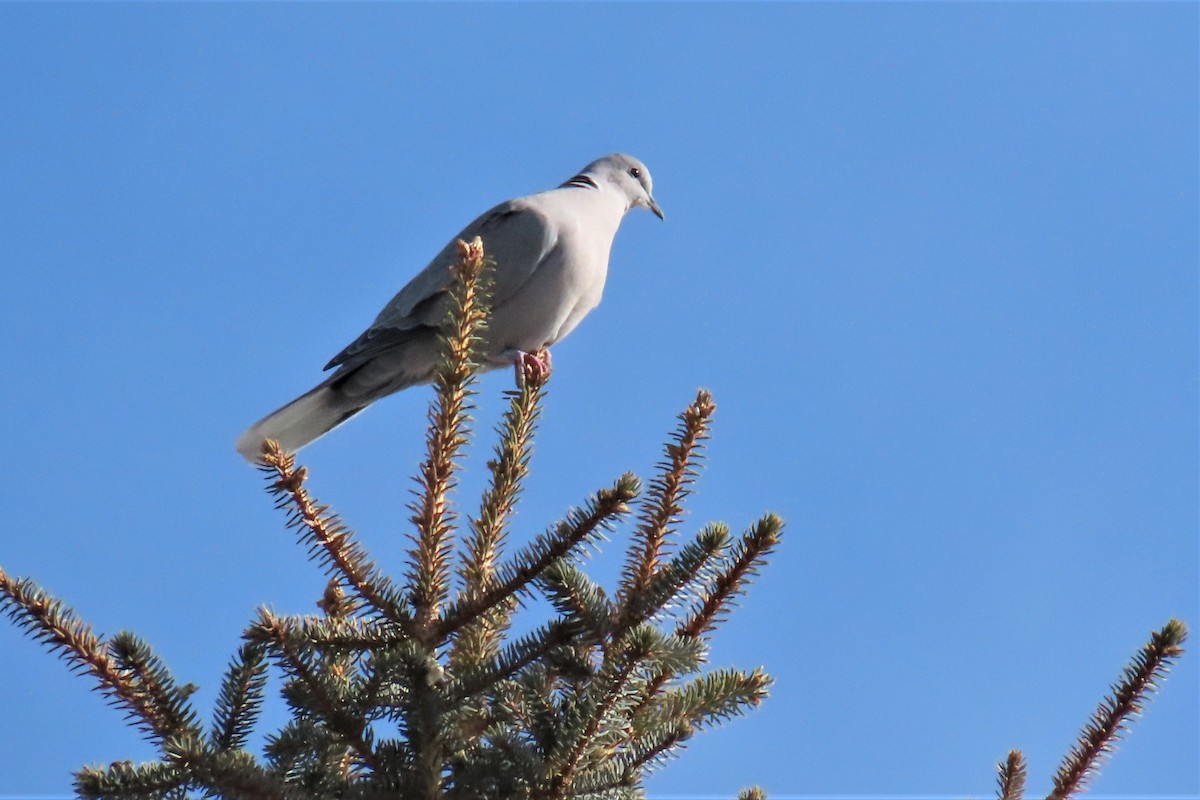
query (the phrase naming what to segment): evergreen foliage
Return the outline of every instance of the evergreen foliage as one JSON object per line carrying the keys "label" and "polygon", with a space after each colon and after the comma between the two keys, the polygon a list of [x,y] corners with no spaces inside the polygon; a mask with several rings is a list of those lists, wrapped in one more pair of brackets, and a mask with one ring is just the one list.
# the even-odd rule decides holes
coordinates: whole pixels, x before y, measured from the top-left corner
{"label": "evergreen foliage", "polygon": [[[1089,780],[1096,775],[1104,758],[1114,750],[1117,740],[1126,732],[1132,719],[1143,711],[1145,703],[1165,677],[1171,665],[1183,652],[1182,645],[1187,635],[1186,626],[1180,620],[1172,619],[1160,630],[1153,632],[1150,639],[1125,668],[1121,679],[1112,686],[1112,695],[1104,698],[1087,722],[1053,778],[1053,789],[1045,800],[1065,800],[1081,793]],[[1024,756],[1019,750],[1012,750],[1004,761],[998,764],[997,800],[1023,800],[1027,771]]]}
{"label": "evergreen foliage", "polygon": [[[635,476],[623,474],[514,553],[507,552],[512,513],[529,470],[530,450],[548,375],[547,362],[539,356],[520,363],[479,509],[463,523],[450,501],[469,430],[476,352],[487,318],[489,279],[481,241],[461,244],[443,367],[438,376],[410,519],[413,531],[402,582],[383,575],[342,520],[307,492],[308,471],[272,442],[264,443],[261,464],[268,488],[300,543],[329,578],[318,616],[281,616],[262,608],[223,677],[211,724],[205,727],[188,699],[195,687],[180,686],[146,642],[125,631],[106,640],[31,582],[0,573],[0,604],[17,624],[82,673],[160,749],[158,762],[81,768],[74,785],[80,797],[125,800],[198,796],[261,800],[321,798],[421,800],[623,800],[643,797],[642,780],[696,734],[760,704],[772,682],[761,670],[705,669],[708,640],[777,546],[783,525],[776,515],[766,514],[736,538],[724,524],[708,524],[689,539],[679,536],[682,514],[703,457],[715,404],[704,390],[685,409],[643,498]],[[1056,777],[1053,799],[1076,794],[1178,654],[1187,630],[1173,620],[1140,653],[1086,728]],[[636,523],[615,592],[608,592],[582,572],[578,558],[622,520]],[[267,740],[261,758],[245,750],[258,720],[272,667],[280,676],[291,719]],[[555,616],[527,634],[511,635],[512,617],[522,599],[536,592],[549,600]],[[1000,766],[999,798],[1021,800],[1025,778],[1024,758],[1014,750]],[[738,796],[745,800],[765,800],[763,789],[752,786]]]}
{"label": "evergreen foliage", "polygon": [[[126,762],[80,770],[75,787],[84,798],[138,798],[216,795],[233,798],[577,798],[637,798],[644,775],[680,747],[695,730],[714,725],[761,702],[771,681],[760,670],[703,672],[708,635],[778,542],[782,521],[768,514],[736,541],[724,525],[710,525],[672,552],[715,407],[705,391],[684,411],[644,499],[635,476],[624,474],[514,552],[507,547],[513,510],[529,468],[531,446],[548,375],[540,358],[520,364],[478,512],[461,523],[450,499],[468,438],[477,346],[487,321],[488,265],[479,241],[461,245],[442,369],[438,376],[411,511],[411,541],[403,580],[396,582],[377,567],[342,520],[307,491],[308,471],[273,443],[264,443],[260,467],[290,529],[330,579],[316,616],[279,616],[264,608],[250,625],[222,682],[211,725],[204,729],[181,688],[146,644],[126,632],[105,641],[28,581],[0,580],[7,610],[19,624],[99,682],[99,687],[161,748],[162,760],[136,766]],[[636,514],[637,525],[617,589],[611,596],[579,569],[579,557],[618,523]],[[260,713],[270,668],[281,674],[291,720],[268,739],[261,759],[244,750]],[[522,598],[538,592],[550,600],[556,616],[528,634],[509,636],[511,619]]]}

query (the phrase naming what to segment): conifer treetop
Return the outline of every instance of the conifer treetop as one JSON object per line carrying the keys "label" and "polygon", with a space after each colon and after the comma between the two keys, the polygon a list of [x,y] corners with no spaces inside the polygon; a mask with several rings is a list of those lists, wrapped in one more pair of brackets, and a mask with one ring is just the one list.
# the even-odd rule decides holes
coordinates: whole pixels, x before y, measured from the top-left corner
{"label": "conifer treetop", "polygon": [[[264,442],[260,467],[287,526],[324,575],[315,615],[279,615],[264,607],[244,630],[242,643],[224,674],[210,724],[203,723],[188,699],[195,687],[179,683],[146,642],[127,632],[105,639],[31,581],[0,574],[0,606],[17,624],[83,675],[159,749],[150,763],[83,767],[75,776],[79,796],[114,800],[208,796],[255,800],[347,798],[351,800],[628,800],[643,797],[643,781],[698,733],[759,706],[772,683],[763,669],[708,668],[708,642],[780,543],[784,521],[767,513],[735,535],[721,522],[688,529],[685,506],[698,480],[717,405],[703,389],[681,413],[643,496],[639,479],[627,472],[568,510],[559,521],[536,533],[516,526],[514,513],[529,471],[537,421],[548,386],[544,362],[519,364],[477,509],[464,520],[453,501],[469,438],[479,345],[486,324],[490,289],[483,241],[460,243],[443,348],[409,517],[399,532],[411,543],[398,579],[376,564],[345,522],[309,492],[310,472],[274,442]],[[1187,629],[1174,619],[1139,653],[1085,729],[1055,778],[1055,800],[1078,793],[1180,653]],[[634,524],[619,581],[610,591],[581,568],[584,554],[630,518]],[[273,675],[292,715],[256,756],[247,749]],[[1022,800],[1025,759],[1015,750],[999,766],[999,800]],[[551,618],[513,635],[514,614],[535,593],[550,601]],[[755,786],[740,793],[741,800],[764,800],[766,792]]]}

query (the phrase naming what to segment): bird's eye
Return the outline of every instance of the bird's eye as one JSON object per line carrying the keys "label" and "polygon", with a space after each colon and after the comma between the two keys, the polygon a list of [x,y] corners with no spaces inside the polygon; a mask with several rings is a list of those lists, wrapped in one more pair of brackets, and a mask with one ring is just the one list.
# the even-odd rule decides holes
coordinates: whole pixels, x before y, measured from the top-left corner
{"label": "bird's eye", "polygon": [[641,174],[641,170],[636,167],[631,167],[628,172],[631,176],[635,178],[639,178]]}

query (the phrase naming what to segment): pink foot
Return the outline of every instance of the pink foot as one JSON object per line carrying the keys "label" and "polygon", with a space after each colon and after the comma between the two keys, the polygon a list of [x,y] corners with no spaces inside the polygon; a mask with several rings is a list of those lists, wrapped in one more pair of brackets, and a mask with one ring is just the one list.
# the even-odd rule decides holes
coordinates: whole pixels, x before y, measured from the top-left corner
{"label": "pink foot", "polygon": [[514,365],[516,378],[518,385],[524,385],[527,380],[532,380],[539,384],[545,382],[549,377],[552,366],[552,359],[548,349],[543,348],[533,352],[512,351],[510,357]]}

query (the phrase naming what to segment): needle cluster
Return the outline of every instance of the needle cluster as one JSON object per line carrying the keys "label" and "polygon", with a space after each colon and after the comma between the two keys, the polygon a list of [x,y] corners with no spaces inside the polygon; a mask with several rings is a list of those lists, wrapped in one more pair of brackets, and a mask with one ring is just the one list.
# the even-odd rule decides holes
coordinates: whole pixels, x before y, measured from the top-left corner
{"label": "needle cluster", "polygon": [[[1182,645],[1187,636],[1187,628],[1182,621],[1173,618],[1162,628],[1152,633],[1149,640],[1126,666],[1120,679],[1111,686],[1111,694],[1103,698],[1083,728],[1053,777],[1053,788],[1045,800],[1066,800],[1083,792],[1090,780],[1096,776],[1105,758],[1112,753],[1119,739],[1126,733],[1133,718],[1141,714],[1148,699],[1159,687],[1173,663],[1183,652]],[[1012,750],[1004,762],[998,764],[997,800],[1023,800],[1026,775],[1025,759],[1020,750]]]}

